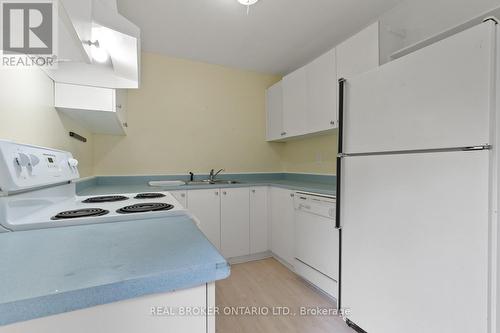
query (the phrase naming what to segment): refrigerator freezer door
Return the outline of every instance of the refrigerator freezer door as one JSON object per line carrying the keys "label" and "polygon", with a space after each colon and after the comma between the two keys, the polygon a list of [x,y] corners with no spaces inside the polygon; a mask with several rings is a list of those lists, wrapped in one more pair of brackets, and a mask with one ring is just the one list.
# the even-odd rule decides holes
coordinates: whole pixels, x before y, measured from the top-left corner
{"label": "refrigerator freezer door", "polygon": [[353,153],[450,148],[484,145],[490,143],[490,132],[489,123],[491,107],[494,42],[494,23],[489,21],[434,44],[383,66],[347,81],[345,97],[344,128],[344,153]]}
{"label": "refrigerator freezer door", "polygon": [[342,209],[342,307],[350,309],[349,319],[369,333],[441,333],[445,332],[462,333],[487,333],[488,275],[488,227],[489,212],[488,179],[489,151],[476,151],[402,155],[362,156],[345,158]]}

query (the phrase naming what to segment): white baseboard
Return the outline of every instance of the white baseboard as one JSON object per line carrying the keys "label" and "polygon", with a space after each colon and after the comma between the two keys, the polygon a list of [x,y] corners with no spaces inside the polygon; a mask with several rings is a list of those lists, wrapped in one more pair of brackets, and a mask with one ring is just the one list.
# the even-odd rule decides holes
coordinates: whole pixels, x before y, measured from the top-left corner
{"label": "white baseboard", "polygon": [[288,262],[279,256],[272,252],[271,253],[272,257],[278,261],[283,265],[293,272],[295,272],[295,269],[292,264]]}
{"label": "white baseboard", "polygon": [[231,258],[227,259],[230,264],[238,264],[243,263],[260,260],[269,258],[273,257],[272,253],[269,251],[265,251],[267,252],[256,253],[258,254],[253,254],[245,256]]}

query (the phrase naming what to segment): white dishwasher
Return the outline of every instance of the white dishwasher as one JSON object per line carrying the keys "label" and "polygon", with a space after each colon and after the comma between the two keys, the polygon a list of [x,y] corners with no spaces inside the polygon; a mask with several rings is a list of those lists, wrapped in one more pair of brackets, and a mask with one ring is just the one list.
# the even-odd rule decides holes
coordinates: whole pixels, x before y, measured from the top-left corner
{"label": "white dishwasher", "polygon": [[297,273],[321,289],[334,297],[337,297],[338,285],[337,285],[339,270],[339,232],[335,227],[335,216],[336,202],[335,197],[305,192],[296,192],[294,198],[296,232],[295,247],[295,267]]}

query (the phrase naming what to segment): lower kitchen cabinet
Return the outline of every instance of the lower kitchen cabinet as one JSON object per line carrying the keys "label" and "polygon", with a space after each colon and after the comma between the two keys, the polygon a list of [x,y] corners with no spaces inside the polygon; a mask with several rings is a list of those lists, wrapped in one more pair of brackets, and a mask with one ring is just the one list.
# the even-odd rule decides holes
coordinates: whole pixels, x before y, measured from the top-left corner
{"label": "lower kitchen cabinet", "polygon": [[170,193],[199,220],[200,229],[205,235],[222,253],[227,258],[243,257],[253,254],[260,254],[270,250],[269,241],[269,187],[263,187],[240,188],[206,189],[183,191],[171,191]]}
{"label": "lower kitchen cabinet", "polygon": [[187,191],[182,191],[182,190],[180,191],[170,191],[169,193],[173,195],[176,200],[185,208],[187,208]]}
{"label": "lower kitchen cabinet", "polygon": [[227,258],[239,257],[251,254],[250,253],[250,207],[249,188],[229,188],[227,189],[221,189],[221,248],[222,254]]}
{"label": "lower kitchen cabinet", "polygon": [[268,233],[269,229],[268,218],[269,220],[268,211],[268,187],[256,187],[250,189],[250,254],[255,254],[265,252],[269,250],[269,241]]}
{"label": "lower kitchen cabinet", "polygon": [[189,191],[187,203],[187,208],[200,222],[200,228],[201,230],[217,249],[221,250],[221,212],[220,189],[202,189],[200,190],[193,190]]}
{"label": "lower kitchen cabinet", "polygon": [[290,190],[272,187],[270,188],[270,218],[271,240],[271,251],[277,256],[293,267],[294,257],[295,224],[294,221],[294,205],[293,200],[294,196],[294,192]]}

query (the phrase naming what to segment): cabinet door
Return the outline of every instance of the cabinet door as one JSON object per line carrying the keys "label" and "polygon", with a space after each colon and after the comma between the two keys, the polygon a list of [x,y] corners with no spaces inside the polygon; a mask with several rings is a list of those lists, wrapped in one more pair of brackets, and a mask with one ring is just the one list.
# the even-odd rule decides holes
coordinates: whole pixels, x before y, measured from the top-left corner
{"label": "cabinet door", "polygon": [[336,67],[336,57],[335,48],[316,59],[306,66],[307,78],[307,133],[313,133],[328,130],[334,128],[336,124],[337,114],[337,91],[338,89]]}
{"label": "cabinet door", "polygon": [[170,191],[169,193],[173,195],[176,200],[185,208],[187,208],[187,191]]}
{"label": "cabinet door", "polygon": [[274,85],[269,88],[266,93],[266,106],[267,120],[266,137],[267,141],[270,141],[279,139],[282,137],[283,127],[283,100],[282,85],[281,81]]}
{"label": "cabinet door", "polygon": [[124,127],[127,127],[127,95],[126,90],[120,89],[115,91],[115,109],[119,118],[119,119]]}
{"label": "cabinet door", "polygon": [[220,237],[220,194],[220,190],[216,189],[205,189],[201,190],[191,190],[188,194],[188,210],[200,220],[200,229],[211,242],[215,246],[220,250],[221,246]]}
{"label": "cabinet door", "polygon": [[379,24],[377,22],[337,46],[337,67],[338,77],[347,79],[370,70],[379,66]]}
{"label": "cabinet door", "polygon": [[121,135],[125,134],[124,127],[125,118],[124,111],[117,107],[117,101],[123,107],[125,102],[124,91],[118,92],[114,89],[59,83],[55,83],[54,96],[54,106],[60,111],[65,113],[70,117],[78,121],[78,123],[92,132],[98,134],[104,134]]}
{"label": "cabinet door", "polygon": [[[69,17],[72,27],[76,33],[80,41],[87,41],[92,40],[92,0],[64,0],[59,4],[62,4],[64,8],[59,10],[65,10]],[[70,46],[59,42],[58,46],[60,51],[59,56],[65,55],[65,50]],[[88,45],[80,43],[83,47],[88,57],[91,57],[91,47]],[[70,59],[74,60],[76,59],[72,58]]]}
{"label": "cabinet door", "polygon": [[55,106],[59,108],[91,110],[98,111],[115,111],[114,107],[115,103],[115,90],[113,89],[77,85],[61,83],[55,83]]}
{"label": "cabinet door", "polygon": [[265,252],[269,250],[268,237],[268,232],[269,228],[268,221],[268,187],[255,187],[250,190],[250,253],[253,254]]}
{"label": "cabinet door", "polygon": [[271,228],[271,249],[273,253],[291,265],[294,263],[294,241],[295,237],[294,210],[293,199],[294,195],[292,191],[284,189],[271,187],[270,191],[271,199],[271,212],[270,216]]}
{"label": "cabinet door", "polygon": [[303,67],[288,75],[283,78],[282,89],[283,87],[283,127],[284,137],[300,135],[305,134],[306,128],[307,81],[307,76],[306,69]]}
{"label": "cabinet door", "polygon": [[228,258],[243,256],[250,254],[249,233],[249,188],[233,188],[231,189],[225,189],[221,190],[222,194],[221,201],[221,250],[223,255]]}

